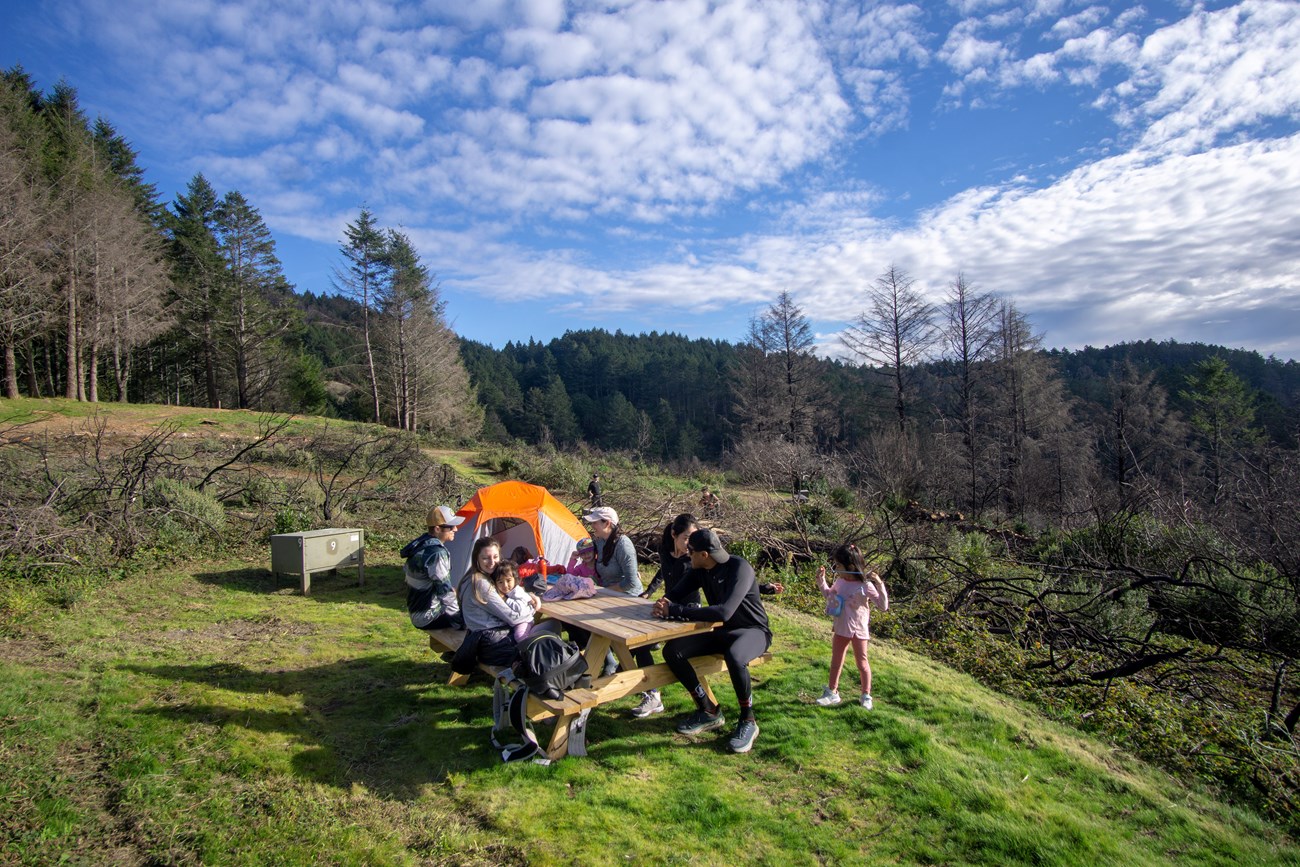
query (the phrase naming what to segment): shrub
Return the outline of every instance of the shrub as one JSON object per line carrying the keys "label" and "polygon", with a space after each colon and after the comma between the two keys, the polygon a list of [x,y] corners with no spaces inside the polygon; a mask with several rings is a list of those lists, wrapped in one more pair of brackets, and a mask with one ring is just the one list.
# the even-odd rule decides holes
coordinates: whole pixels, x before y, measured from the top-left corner
{"label": "shrub", "polygon": [[163,547],[190,547],[212,536],[219,536],[226,527],[226,517],[224,509],[214,497],[191,487],[180,481],[168,478],[157,478],[145,495],[145,507],[151,513],[153,526],[157,535],[157,544]]}
{"label": "shrub", "polygon": [[835,507],[843,509],[852,509],[856,504],[856,498],[852,490],[846,487],[834,487],[829,490],[828,495],[829,500]]}

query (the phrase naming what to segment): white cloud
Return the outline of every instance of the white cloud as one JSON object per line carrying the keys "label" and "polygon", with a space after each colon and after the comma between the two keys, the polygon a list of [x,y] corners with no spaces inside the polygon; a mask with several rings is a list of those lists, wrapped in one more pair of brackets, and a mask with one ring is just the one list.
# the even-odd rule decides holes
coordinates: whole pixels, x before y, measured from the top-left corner
{"label": "white cloud", "polygon": [[828,195],[798,213],[802,231],[750,236],[713,248],[709,256],[630,271],[598,270],[568,259],[557,274],[554,259],[536,260],[524,251],[500,245],[461,284],[467,291],[500,298],[545,297],[586,300],[605,312],[643,309],[714,310],[767,304],[782,288],[793,292],[809,317],[828,326],[845,322],[863,308],[863,289],[891,263],[906,269],[937,303],[958,271],[984,288],[1014,300],[1047,334],[1048,345],[1078,347],[1165,336],[1202,340],[1231,335],[1229,343],[1246,341],[1253,325],[1242,318],[1253,310],[1269,310],[1279,333],[1260,347],[1296,353],[1300,306],[1292,288],[1300,283],[1300,213],[1287,204],[1300,196],[1300,137],[1273,142],[1245,144],[1194,155],[1172,155],[1149,161],[1119,156],[1081,168],[1045,190],[983,188],[966,191],[925,215],[915,226],[900,227],[861,216],[870,194]]}

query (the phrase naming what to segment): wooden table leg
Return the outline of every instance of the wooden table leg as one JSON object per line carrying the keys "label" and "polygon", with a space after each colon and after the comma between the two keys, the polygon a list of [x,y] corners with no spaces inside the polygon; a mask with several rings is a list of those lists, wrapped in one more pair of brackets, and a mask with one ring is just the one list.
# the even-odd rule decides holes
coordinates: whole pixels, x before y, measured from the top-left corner
{"label": "wooden table leg", "polygon": [[590,637],[583,656],[588,662],[587,673],[593,680],[601,675],[607,653],[612,641],[607,637],[600,636],[593,633]]}
{"label": "wooden table leg", "polygon": [[701,676],[699,677],[700,683],[704,690],[707,698],[710,703],[715,706],[720,706],[720,705],[709,684],[707,678]]}
{"label": "wooden table leg", "polygon": [[567,714],[555,717],[555,727],[550,741],[545,750],[546,756],[553,761],[564,758],[568,751],[569,726],[571,721],[576,718],[576,714]]}
{"label": "wooden table leg", "polygon": [[631,652],[625,645],[619,644],[614,649],[617,657],[624,670],[631,670],[639,667],[634,658]]}

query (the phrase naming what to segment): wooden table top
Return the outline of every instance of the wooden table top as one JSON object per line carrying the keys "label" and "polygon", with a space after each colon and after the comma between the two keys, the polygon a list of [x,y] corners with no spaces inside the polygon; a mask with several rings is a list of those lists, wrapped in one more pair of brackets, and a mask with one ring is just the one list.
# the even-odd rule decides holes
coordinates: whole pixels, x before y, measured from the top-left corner
{"label": "wooden table top", "polygon": [[542,615],[610,639],[629,648],[633,648],[696,633],[710,631],[721,622],[677,621],[658,618],[652,614],[653,601],[600,587],[596,596],[584,599],[553,601],[544,601]]}

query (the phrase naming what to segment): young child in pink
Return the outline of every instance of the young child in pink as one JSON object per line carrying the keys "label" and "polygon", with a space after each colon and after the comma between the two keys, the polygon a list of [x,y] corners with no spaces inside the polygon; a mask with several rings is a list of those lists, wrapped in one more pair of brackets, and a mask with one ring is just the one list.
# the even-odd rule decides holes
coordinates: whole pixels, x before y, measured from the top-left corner
{"label": "young child in pink", "polygon": [[571,556],[565,570],[567,574],[594,579],[596,574],[594,565],[595,555],[595,549],[594,542],[589,538],[583,538],[578,542],[576,551]]}
{"label": "young child in pink", "polygon": [[541,610],[541,601],[539,597],[528,592],[519,582],[518,568],[512,560],[506,560],[498,564],[492,576],[495,590],[512,614],[510,628],[512,637],[516,643],[521,643],[527,636],[533,624],[536,613]]}
{"label": "young child in pink", "polygon": [[819,588],[827,600],[827,613],[834,616],[831,663],[828,683],[817,703],[822,706],[834,706],[842,703],[838,688],[848,646],[852,645],[860,677],[861,690],[860,705],[869,711],[872,707],[872,674],[868,658],[869,624],[869,606],[873,603],[883,611],[889,607],[888,595],[883,581],[875,571],[868,571],[858,547],[851,545],[841,545],[832,555],[832,567],[835,572],[834,584],[827,586],[825,565],[819,568],[816,578]]}

